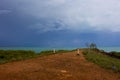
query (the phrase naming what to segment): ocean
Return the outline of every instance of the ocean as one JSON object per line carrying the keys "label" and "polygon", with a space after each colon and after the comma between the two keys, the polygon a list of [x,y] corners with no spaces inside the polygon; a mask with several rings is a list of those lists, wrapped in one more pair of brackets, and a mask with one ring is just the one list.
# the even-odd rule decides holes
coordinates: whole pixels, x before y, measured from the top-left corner
{"label": "ocean", "polygon": [[47,48],[35,47],[0,47],[0,50],[31,50],[36,52],[37,53],[38,53],[45,50],[54,50],[52,49],[59,50],[72,50],[77,48]]}
{"label": "ocean", "polygon": [[[69,50],[78,49],[74,47],[75,48],[67,48],[69,47],[63,48],[48,48],[34,47],[0,47],[0,50],[30,50],[34,51],[38,53],[45,50],[54,50],[52,49],[61,50]],[[98,47],[98,49],[103,50],[107,52],[114,51],[120,52],[120,47]],[[81,46],[80,48],[82,48]]]}
{"label": "ocean", "polygon": [[105,51],[108,52],[115,51],[120,52],[120,47],[99,47],[97,48]]}

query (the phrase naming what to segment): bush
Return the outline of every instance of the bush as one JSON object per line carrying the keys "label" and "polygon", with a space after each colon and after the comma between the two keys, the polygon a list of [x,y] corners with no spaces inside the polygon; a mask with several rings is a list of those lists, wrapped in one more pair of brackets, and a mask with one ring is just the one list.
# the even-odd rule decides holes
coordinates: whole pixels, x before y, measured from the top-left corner
{"label": "bush", "polygon": [[119,58],[120,60],[120,52],[113,51],[108,54],[112,57]]}

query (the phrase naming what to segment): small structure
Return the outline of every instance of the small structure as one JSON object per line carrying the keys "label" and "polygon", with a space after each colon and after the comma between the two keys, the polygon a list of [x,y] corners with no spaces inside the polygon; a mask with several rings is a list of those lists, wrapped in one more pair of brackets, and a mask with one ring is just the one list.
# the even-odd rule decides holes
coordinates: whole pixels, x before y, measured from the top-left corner
{"label": "small structure", "polygon": [[80,54],[80,50],[78,48],[77,50],[77,56],[81,55]]}
{"label": "small structure", "polygon": [[80,52],[78,48],[77,51],[78,55]]}
{"label": "small structure", "polygon": [[53,49],[53,53],[56,53],[56,51],[57,50]]}

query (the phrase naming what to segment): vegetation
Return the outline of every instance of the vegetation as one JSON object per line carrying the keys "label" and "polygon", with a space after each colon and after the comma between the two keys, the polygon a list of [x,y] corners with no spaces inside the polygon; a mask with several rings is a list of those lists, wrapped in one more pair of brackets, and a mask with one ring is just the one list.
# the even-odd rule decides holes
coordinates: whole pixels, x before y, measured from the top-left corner
{"label": "vegetation", "polygon": [[17,50],[0,50],[0,63],[5,63],[13,61],[23,60],[33,58],[37,56],[37,54],[33,51]]}
{"label": "vegetation", "polygon": [[113,52],[109,52],[109,55],[112,57],[120,59],[120,52],[112,51]]}
{"label": "vegetation", "polygon": [[88,61],[92,61],[93,63],[97,64],[102,67],[108,69],[112,69],[118,72],[120,72],[120,60],[115,58],[113,58],[107,55],[102,54],[102,53],[95,50],[91,50],[88,52],[85,48],[83,52],[83,53],[85,57]]}
{"label": "vegetation", "polygon": [[43,51],[38,54],[41,56],[43,56],[55,54],[61,53],[70,52],[70,50],[59,50],[55,51],[55,53],[54,52],[53,50],[45,50],[47,51]]}
{"label": "vegetation", "polygon": [[88,49],[96,49],[97,47],[98,46],[94,43],[87,43],[85,44]]}
{"label": "vegetation", "polygon": [[70,51],[68,50],[59,50],[54,53],[53,50],[49,50],[43,51],[39,53],[38,54],[33,51],[17,50],[0,50],[0,64],[3,63],[5,63],[15,61],[23,60],[33,58],[40,56],[53,55],[51,54],[64,53]]}

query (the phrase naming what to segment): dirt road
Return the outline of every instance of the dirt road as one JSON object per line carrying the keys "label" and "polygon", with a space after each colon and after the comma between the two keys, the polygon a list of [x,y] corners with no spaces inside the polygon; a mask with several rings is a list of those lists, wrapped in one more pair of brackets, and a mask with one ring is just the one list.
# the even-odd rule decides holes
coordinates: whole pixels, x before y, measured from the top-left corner
{"label": "dirt road", "polygon": [[90,62],[86,61],[81,52],[80,50],[80,55],[77,56],[75,50],[74,52],[70,52],[66,53],[52,55],[48,56],[40,57],[34,59],[26,60],[22,61],[14,62],[3,64],[0,65],[0,80],[120,80],[120,74],[112,72],[113,71],[103,69],[96,65]]}

